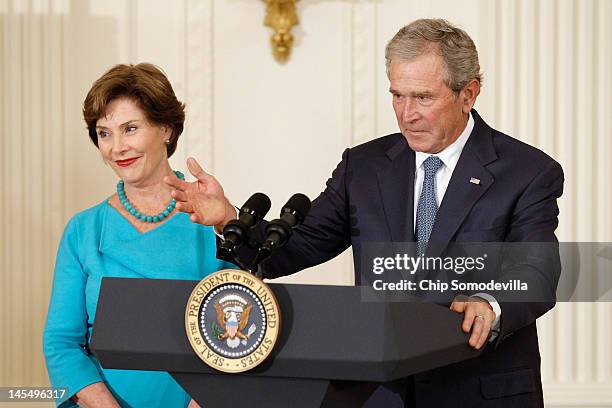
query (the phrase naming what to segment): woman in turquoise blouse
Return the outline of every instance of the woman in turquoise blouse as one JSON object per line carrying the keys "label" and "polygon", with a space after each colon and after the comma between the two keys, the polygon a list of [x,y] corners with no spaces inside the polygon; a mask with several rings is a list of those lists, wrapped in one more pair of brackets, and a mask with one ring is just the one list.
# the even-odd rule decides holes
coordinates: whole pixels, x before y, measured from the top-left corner
{"label": "woman in turquoise blouse", "polygon": [[233,266],[216,259],[215,235],[212,228],[192,223],[186,214],[177,212],[169,188],[162,181],[166,176],[183,178],[182,174],[171,170],[168,158],[175,150],[184,123],[184,105],[178,101],[167,78],[152,64],[116,65],[95,82],[84,103],[84,114],[91,140],[99,150],[103,159],[120,178],[116,194],[99,204],[74,216],[67,225],[58,250],[51,298],[44,335],[44,350],[50,379],[53,387],[67,387],[66,395],[57,402],[58,406],[111,407],[198,407],[167,372],[158,372],[103,369],[87,347],[91,337],[101,279],[106,276],[140,278],[199,279],[218,270]]}

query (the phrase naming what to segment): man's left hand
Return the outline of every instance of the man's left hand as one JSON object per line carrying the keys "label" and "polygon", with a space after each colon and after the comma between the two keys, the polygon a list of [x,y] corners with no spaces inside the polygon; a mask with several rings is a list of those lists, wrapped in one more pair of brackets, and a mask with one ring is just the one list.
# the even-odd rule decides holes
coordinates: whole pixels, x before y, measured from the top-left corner
{"label": "man's left hand", "polygon": [[469,346],[479,349],[487,342],[491,328],[496,316],[491,306],[487,300],[477,297],[470,297],[463,295],[458,295],[451,304],[450,309],[459,313],[464,313],[464,319],[462,325],[462,330],[468,334],[471,330],[471,335],[469,339]]}

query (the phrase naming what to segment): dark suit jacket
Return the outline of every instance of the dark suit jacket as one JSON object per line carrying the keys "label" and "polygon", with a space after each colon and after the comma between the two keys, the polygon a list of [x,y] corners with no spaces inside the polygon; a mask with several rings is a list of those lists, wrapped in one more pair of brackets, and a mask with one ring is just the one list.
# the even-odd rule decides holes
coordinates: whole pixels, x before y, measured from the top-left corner
{"label": "dark suit jacket", "polygon": [[[557,226],[558,209],[556,199],[562,195],[563,173],[559,163],[537,149],[490,128],[473,109],[475,126],[462,152],[439,209],[429,243],[446,244],[453,241],[484,242],[556,242],[554,231]],[[413,221],[415,154],[401,134],[392,134],[346,150],[340,163],[328,181],[326,189],[314,202],[309,214],[287,245],[260,266],[265,278],[270,278],[286,275],[331,259],[352,245],[356,275],[356,284],[360,283],[361,246],[369,242],[414,242]],[[476,358],[423,373],[414,376],[414,399],[418,407],[458,407],[543,406],[540,373],[540,361],[535,320],[554,306],[554,294],[560,271],[557,252],[556,259],[522,264],[505,272],[549,292],[551,301],[527,303],[507,302],[498,298],[502,312],[499,336]],[[480,179],[480,184],[469,183],[472,177]]]}

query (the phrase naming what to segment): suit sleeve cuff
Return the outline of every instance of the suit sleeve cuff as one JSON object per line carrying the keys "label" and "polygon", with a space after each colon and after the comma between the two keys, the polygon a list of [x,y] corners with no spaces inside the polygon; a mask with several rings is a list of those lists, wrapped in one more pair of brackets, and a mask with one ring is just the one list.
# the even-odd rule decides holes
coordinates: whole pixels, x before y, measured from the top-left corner
{"label": "suit sleeve cuff", "polygon": [[[213,230],[216,236],[223,242],[225,239],[222,233],[217,232],[217,230],[214,226],[213,229]],[[236,211],[236,219],[238,219],[240,210],[238,207],[234,206],[234,207]]]}

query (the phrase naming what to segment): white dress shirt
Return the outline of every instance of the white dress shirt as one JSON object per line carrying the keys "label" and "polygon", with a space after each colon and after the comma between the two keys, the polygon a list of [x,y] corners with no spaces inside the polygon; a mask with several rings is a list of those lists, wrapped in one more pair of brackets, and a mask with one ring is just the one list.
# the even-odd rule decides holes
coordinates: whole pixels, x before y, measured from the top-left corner
{"label": "white dress shirt", "polygon": [[[474,127],[474,120],[470,112],[466,127],[455,141],[440,152],[434,155],[441,160],[443,164],[435,175],[436,196],[438,208],[443,199],[452,175],[465,145]],[[421,152],[415,152],[415,159],[416,175],[415,173],[413,226],[416,228],[416,220],[418,203],[421,193],[425,172],[424,173],[423,162],[433,154]],[[477,296],[488,301],[492,308],[496,316],[492,326],[492,334],[490,341],[494,340],[497,335],[501,313],[501,309],[498,303],[493,296],[485,293],[478,293],[471,296]]]}

